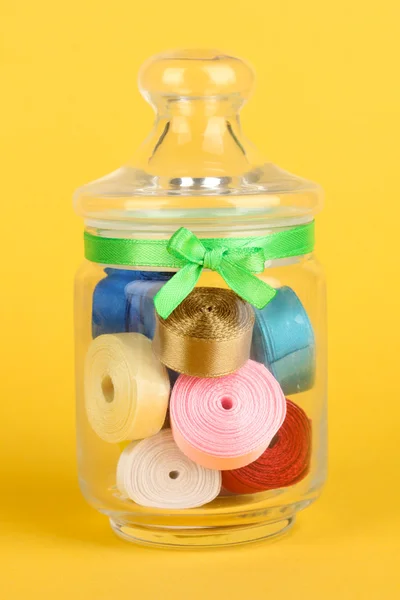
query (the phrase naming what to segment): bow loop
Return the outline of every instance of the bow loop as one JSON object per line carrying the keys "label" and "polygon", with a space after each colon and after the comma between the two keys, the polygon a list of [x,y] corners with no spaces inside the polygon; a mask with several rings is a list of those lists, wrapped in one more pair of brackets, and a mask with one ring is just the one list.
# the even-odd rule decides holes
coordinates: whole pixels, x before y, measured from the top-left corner
{"label": "bow loop", "polygon": [[199,265],[203,264],[205,252],[206,252],[205,248],[199,239],[189,230],[181,226],[171,237],[167,245],[167,251],[172,255],[187,262],[194,263]]}
{"label": "bow loop", "polygon": [[182,227],[173,234],[167,245],[168,252],[185,263],[182,269],[167,282],[159,291],[154,299],[156,309],[162,318],[166,319],[194,288],[201,274],[203,267],[219,273],[231,289],[244,299],[259,309],[263,308],[275,295],[276,291],[270,286],[256,277],[253,273],[261,273],[264,269],[265,257],[262,248],[249,245],[237,248],[228,248],[221,244],[209,250],[202,243],[191,231]]}

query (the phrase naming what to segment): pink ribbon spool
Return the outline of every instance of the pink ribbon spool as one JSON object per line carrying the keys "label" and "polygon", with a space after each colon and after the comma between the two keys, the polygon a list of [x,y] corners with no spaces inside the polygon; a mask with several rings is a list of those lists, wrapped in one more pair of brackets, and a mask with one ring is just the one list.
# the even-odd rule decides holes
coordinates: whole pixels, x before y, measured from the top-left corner
{"label": "pink ribbon spool", "polygon": [[234,373],[216,379],[200,378],[183,375],[179,377],[172,391],[170,402],[170,412],[171,424],[175,442],[183,453],[195,462],[210,469],[229,470],[244,466],[256,460],[266,449],[284,421],[286,414],[286,401],[279,384],[265,366],[249,359],[243,367]]}

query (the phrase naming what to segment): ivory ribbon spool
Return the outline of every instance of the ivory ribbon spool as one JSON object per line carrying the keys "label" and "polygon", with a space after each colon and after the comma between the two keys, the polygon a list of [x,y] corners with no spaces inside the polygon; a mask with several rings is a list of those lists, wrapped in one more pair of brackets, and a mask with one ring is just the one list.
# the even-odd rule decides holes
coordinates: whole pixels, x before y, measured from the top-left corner
{"label": "ivory ribbon spool", "polygon": [[210,502],[217,497],[221,489],[221,473],[203,467],[193,462],[180,451],[173,438],[171,430],[166,429],[154,436],[141,441],[131,443],[121,454],[117,469],[117,486],[122,495],[126,496],[138,504],[143,506],[168,509],[187,509],[201,506]]}
{"label": "ivory ribbon spool", "polygon": [[244,365],[249,358],[254,320],[254,312],[251,306],[230,290],[220,288],[200,287],[194,289],[166,320],[156,314],[156,328],[153,344],[154,351],[164,365],[178,372],[193,376],[210,378],[223,376],[232,373]]}
{"label": "ivory ribbon spool", "polygon": [[84,381],[86,410],[90,425],[100,438],[107,442],[113,443],[144,438],[155,434],[162,428],[167,412],[170,389],[168,374],[164,366],[154,357],[150,341],[143,335],[138,333],[103,334],[92,341],[86,356]]}
{"label": "ivory ribbon spool", "polygon": [[311,452],[312,436],[311,423],[303,409],[287,399],[287,414],[284,422],[270,445],[258,459],[245,467],[223,473],[223,486],[226,490],[239,494],[254,493],[289,486],[298,482],[306,476],[309,470]]}
{"label": "ivory ribbon spool", "polygon": [[270,372],[261,364],[248,360],[244,366],[234,373],[217,379],[205,379],[183,375],[179,377],[172,391],[170,402],[170,418],[174,438],[179,448],[192,460],[208,468],[224,470],[235,469],[253,462],[264,452],[283,423],[286,413],[286,400],[278,383]]}

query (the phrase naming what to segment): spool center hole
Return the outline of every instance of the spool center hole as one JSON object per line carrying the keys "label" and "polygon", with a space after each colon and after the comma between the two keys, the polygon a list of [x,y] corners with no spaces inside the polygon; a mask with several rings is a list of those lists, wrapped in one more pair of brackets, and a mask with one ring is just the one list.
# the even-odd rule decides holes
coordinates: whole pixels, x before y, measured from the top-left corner
{"label": "spool center hole", "polygon": [[170,470],[169,475],[170,479],[176,480],[179,476],[179,472],[175,470],[171,471]]}
{"label": "spool center hole", "polygon": [[206,305],[201,308],[201,309],[203,313],[210,313],[212,312],[214,307],[211,305]]}
{"label": "spool center hole", "polygon": [[113,402],[114,398],[114,385],[112,379],[109,375],[108,375],[103,378],[101,385],[102,390],[104,398],[105,398],[106,402],[110,403]]}
{"label": "spool center hole", "polygon": [[232,399],[228,397],[225,397],[221,399],[221,405],[223,409],[228,410],[232,409],[233,405],[233,403]]}

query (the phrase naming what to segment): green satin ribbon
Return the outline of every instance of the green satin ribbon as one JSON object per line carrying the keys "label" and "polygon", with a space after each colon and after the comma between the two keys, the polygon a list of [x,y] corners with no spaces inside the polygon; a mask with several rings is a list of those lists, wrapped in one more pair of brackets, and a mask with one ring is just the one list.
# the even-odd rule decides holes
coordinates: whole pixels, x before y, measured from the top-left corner
{"label": "green satin ribbon", "polygon": [[189,293],[193,290],[204,268],[218,272],[232,290],[255,307],[261,309],[275,296],[276,291],[265,282],[257,278],[255,274],[263,272],[265,261],[276,259],[302,255],[312,252],[314,247],[314,222],[260,237],[230,238],[205,238],[200,240],[191,231],[182,227],[173,234],[169,240],[163,240],[104,238],[85,232],[85,256],[89,261],[111,265],[125,265],[141,267],[163,267],[180,269],[160,290],[154,298],[156,309],[162,318],[167,318]]}

